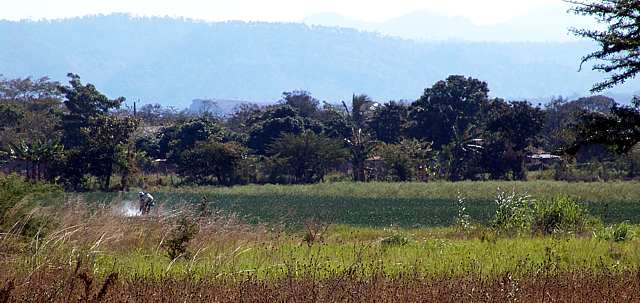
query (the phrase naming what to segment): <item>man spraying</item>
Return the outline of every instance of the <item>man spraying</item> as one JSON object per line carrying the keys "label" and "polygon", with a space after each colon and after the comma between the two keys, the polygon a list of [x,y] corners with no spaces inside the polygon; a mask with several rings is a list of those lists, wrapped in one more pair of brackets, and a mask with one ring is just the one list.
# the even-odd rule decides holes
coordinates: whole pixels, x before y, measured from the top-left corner
{"label": "man spraying", "polygon": [[152,207],[155,206],[154,199],[154,198],[151,194],[144,192],[140,192],[138,193],[139,197],[139,211],[141,215],[145,215],[149,213]]}

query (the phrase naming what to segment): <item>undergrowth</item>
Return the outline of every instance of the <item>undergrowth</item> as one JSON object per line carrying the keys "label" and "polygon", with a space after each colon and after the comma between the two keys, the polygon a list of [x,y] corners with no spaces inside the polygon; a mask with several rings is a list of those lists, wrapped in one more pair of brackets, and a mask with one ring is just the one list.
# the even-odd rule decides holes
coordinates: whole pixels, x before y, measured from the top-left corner
{"label": "undergrowth", "polygon": [[558,234],[578,234],[586,232],[592,232],[602,224],[601,220],[592,215],[580,204],[574,199],[564,196],[559,196],[537,200],[525,194],[499,192],[495,201],[497,206],[495,216],[491,222],[491,226],[498,231],[504,233],[512,235],[520,233],[527,233],[547,235]]}
{"label": "undergrowth", "polygon": [[39,200],[40,196],[61,192],[61,188],[57,186],[46,183],[32,182],[25,181],[23,177],[14,174],[12,175],[0,175],[0,231],[12,233],[22,236],[31,237],[45,233],[57,226],[57,220],[53,215],[40,209]]}

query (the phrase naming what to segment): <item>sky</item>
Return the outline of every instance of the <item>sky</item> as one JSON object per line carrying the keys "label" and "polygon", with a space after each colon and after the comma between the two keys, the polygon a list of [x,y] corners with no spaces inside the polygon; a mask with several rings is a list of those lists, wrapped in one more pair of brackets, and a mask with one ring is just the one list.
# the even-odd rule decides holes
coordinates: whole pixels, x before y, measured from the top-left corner
{"label": "sky", "polygon": [[553,7],[566,10],[567,5],[561,0],[385,0],[243,0],[74,0],[0,0],[3,4],[0,13],[0,19],[11,20],[34,19],[54,19],[97,14],[105,14],[117,12],[143,16],[164,16],[185,17],[210,21],[222,21],[233,20],[279,22],[298,22],[311,15],[323,13],[333,13],[357,20],[369,22],[380,22],[416,12],[426,11],[446,16],[463,16],[478,25],[490,25],[508,21],[533,11]]}

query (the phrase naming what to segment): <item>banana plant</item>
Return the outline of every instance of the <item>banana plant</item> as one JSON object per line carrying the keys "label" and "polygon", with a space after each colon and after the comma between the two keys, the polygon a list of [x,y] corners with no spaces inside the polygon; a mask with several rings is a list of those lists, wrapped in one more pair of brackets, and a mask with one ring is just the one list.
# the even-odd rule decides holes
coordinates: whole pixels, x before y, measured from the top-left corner
{"label": "banana plant", "polygon": [[63,146],[58,141],[52,140],[36,140],[32,142],[28,142],[24,140],[20,140],[19,142],[10,144],[9,152],[8,154],[10,159],[24,162],[26,166],[26,175],[29,180],[36,181],[43,179],[46,175],[46,169],[51,162],[63,152]]}
{"label": "banana plant", "polygon": [[441,155],[443,158],[445,165],[445,174],[450,181],[459,181],[469,177],[468,174],[472,171],[474,166],[469,164],[477,160],[484,150],[484,140],[482,137],[482,132],[480,128],[472,125],[463,131],[459,131],[454,125],[453,130],[454,135],[452,141],[443,147]]}

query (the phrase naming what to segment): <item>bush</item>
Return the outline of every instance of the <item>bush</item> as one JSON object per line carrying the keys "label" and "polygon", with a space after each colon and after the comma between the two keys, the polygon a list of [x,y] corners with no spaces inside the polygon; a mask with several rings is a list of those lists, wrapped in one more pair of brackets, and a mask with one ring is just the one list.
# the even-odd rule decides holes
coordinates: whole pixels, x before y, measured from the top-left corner
{"label": "bush", "polygon": [[0,230],[7,231],[19,223],[20,227],[20,235],[31,236],[35,235],[38,231],[42,232],[44,227],[49,227],[53,226],[53,219],[39,212],[34,211],[38,206],[34,198],[35,195],[62,191],[60,187],[55,185],[44,183],[34,183],[25,181],[24,178],[18,175],[12,174],[13,175],[0,176]]}
{"label": "bush", "polygon": [[631,226],[628,222],[623,222],[618,224],[604,228],[600,229],[595,235],[597,238],[609,241],[620,242],[624,242],[633,238],[633,234]]}
{"label": "bush", "polygon": [[623,242],[627,240],[629,238],[631,238],[630,227],[629,223],[624,222],[615,226],[613,234],[613,240],[616,242]]}
{"label": "bush", "polygon": [[385,246],[403,246],[408,244],[409,240],[405,237],[401,235],[397,234],[392,236],[385,238],[381,240],[381,244]]}
{"label": "bush", "polygon": [[517,193],[515,191],[510,194],[503,192],[499,192],[495,200],[497,206],[495,216],[490,225],[500,231],[512,233],[525,230],[530,226],[531,216],[531,205],[532,201],[530,196]]}
{"label": "bush", "polygon": [[185,216],[179,220],[177,225],[171,234],[171,238],[164,243],[164,247],[168,255],[168,257],[174,260],[181,257],[188,258],[188,242],[192,240],[199,232],[199,228],[197,224],[192,220]]}
{"label": "bush", "polygon": [[580,205],[574,200],[567,197],[559,196],[552,199],[533,202],[532,213],[532,231],[535,233],[541,233],[546,235],[558,233],[577,233],[584,232],[590,226],[594,226],[597,220],[592,216]]}
{"label": "bush", "polygon": [[558,196],[554,198],[537,201],[532,200],[529,196],[516,193],[507,194],[500,192],[495,200],[497,205],[496,213],[491,226],[500,232],[516,233],[523,232],[540,233],[546,235],[561,233],[580,233],[586,231],[587,227],[592,227],[598,224],[598,220],[587,212],[585,208],[572,199],[564,196]]}

